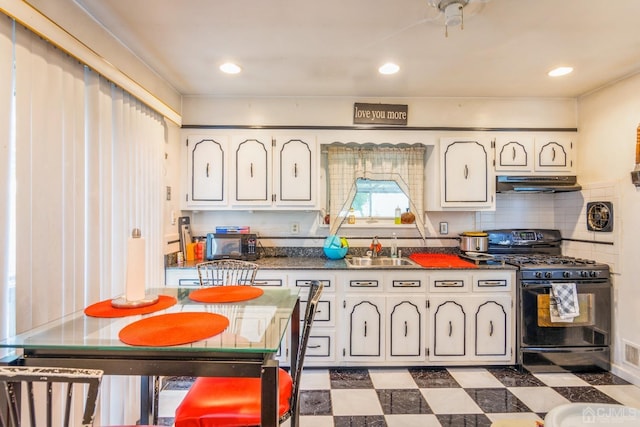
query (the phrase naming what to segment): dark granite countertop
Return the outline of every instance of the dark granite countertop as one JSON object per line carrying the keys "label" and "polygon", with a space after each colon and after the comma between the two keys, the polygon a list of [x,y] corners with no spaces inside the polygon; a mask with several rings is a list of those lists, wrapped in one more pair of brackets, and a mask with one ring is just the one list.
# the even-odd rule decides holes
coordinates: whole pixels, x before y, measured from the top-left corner
{"label": "dark granite countertop", "polygon": [[[317,270],[324,269],[357,271],[365,269],[402,270],[458,270],[466,268],[455,267],[453,268],[439,267],[424,267],[416,264],[415,266],[404,266],[400,268],[388,267],[383,268],[379,267],[360,267],[356,268],[348,267],[345,259],[337,260],[330,260],[323,256],[302,257],[290,256],[278,256],[274,257],[267,257],[261,258],[255,261],[260,267],[260,269],[269,270]],[[510,265],[490,264],[479,264],[477,269],[486,269],[515,270],[516,268]],[[187,261],[181,265],[175,264],[165,266],[168,269],[174,269],[195,268],[196,264],[202,261]],[[473,267],[468,269],[475,270]]]}

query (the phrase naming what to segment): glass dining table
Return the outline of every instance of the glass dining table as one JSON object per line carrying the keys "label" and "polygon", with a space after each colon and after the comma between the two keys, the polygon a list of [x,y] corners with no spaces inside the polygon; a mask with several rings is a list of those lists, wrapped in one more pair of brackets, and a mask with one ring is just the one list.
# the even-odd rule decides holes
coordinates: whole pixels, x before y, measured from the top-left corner
{"label": "glass dining table", "polygon": [[[103,370],[105,375],[128,375],[141,376],[141,405],[140,424],[147,424],[157,410],[152,398],[153,390],[151,376],[229,376],[260,377],[262,381],[262,426],[278,426],[278,373],[279,363],[276,357],[289,325],[289,340],[291,369],[295,369],[300,331],[300,316],[299,289],[263,287],[264,293],[252,300],[227,303],[205,303],[193,301],[188,295],[199,288],[179,288],[165,287],[149,290],[149,294],[175,297],[176,303],[163,310],[147,314],[110,318],[88,316],[81,310],[16,336],[0,341],[0,348],[13,349],[13,357],[5,357],[3,363],[31,366],[91,368]],[[120,331],[134,323],[159,315],[185,313],[212,313],[226,317],[229,323],[224,331],[211,337],[180,345],[126,345],[119,337]]]}

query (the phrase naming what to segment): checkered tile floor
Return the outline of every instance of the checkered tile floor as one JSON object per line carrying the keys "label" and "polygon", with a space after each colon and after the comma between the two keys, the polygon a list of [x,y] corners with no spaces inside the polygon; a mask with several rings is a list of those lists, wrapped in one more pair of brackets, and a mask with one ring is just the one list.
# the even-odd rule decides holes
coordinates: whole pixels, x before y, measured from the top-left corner
{"label": "checkered tile floor", "polygon": [[[541,374],[522,373],[513,367],[479,368],[455,368],[363,369],[305,369],[301,389],[301,423],[303,427],[347,426],[351,427],[380,426],[424,427],[435,426],[490,426],[492,422],[507,418],[541,420],[552,407],[571,402],[617,403],[640,408],[640,389],[610,373],[549,373]],[[174,409],[190,384],[188,379],[179,379],[168,383],[161,394],[160,411],[163,425],[171,425]]]}

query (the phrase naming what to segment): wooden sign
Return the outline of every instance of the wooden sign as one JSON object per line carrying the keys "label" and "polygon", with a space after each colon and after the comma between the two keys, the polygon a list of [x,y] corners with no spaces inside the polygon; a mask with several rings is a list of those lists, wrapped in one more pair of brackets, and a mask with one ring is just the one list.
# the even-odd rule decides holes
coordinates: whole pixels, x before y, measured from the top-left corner
{"label": "wooden sign", "polygon": [[353,124],[373,124],[396,125],[407,125],[408,111],[408,105],[394,104],[381,104],[359,103],[354,103],[354,109]]}

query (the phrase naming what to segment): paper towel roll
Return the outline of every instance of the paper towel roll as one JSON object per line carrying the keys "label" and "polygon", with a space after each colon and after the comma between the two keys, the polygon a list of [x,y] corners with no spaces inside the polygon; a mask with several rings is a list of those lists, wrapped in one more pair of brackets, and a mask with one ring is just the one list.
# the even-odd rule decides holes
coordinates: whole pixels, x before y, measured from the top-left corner
{"label": "paper towel roll", "polygon": [[145,298],[146,274],[145,240],[140,235],[140,231],[136,228],[128,240],[127,247],[126,280],[126,301],[138,301]]}

